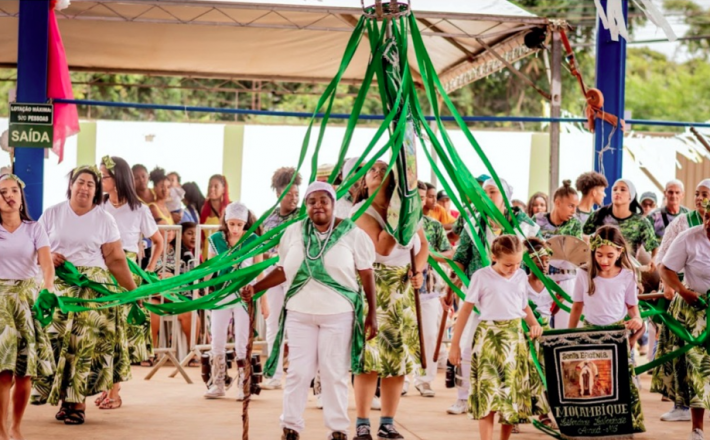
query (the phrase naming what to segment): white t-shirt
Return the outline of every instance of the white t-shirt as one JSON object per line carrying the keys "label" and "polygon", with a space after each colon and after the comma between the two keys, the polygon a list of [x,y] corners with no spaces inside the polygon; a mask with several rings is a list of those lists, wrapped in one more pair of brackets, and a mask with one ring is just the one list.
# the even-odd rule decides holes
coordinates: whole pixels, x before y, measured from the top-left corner
{"label": "white t-shirt", "polygon": [[12,233],[8,232],[0,223],[0,279],[9,280],[23,280],[34,279],[39,273],[39,269],[37,251],[44,247],[49,247],[49,239],[43,227],[38,222],[22,222],[18,229]]}
{"label": "white t-shirt", "polygon": [[522,318],[526,316],[525,309],[527,305],[527,289],[528,281],[526,273],[521,269],[515,272],[511,278],[506,278],[496,272],[490,265],[475,272],[470,281],[465,301],[476,305],[480,313],[480,321],[495,321]]}
{"label": "white t-shirt", "polygon": [[[411,262],[411,255],[410,250],[414,247],[415,255],[421,250],[421,241],[418,232],[407,246],[396,244],[390,255],[386,256],[376,254],[375,262],[385,265],[395,267],[401,267],[409,265]],[[370,206],[363,215],[369,215],[378,222],[381,228],[385,229],[385,222],[376,210]],[[353,206],[351,211],[351,215],[355,214],[365,202],[365,200]],[[371,240],[368,235],[368,240]]]}
{"label": "white t-shirt", "polygon": [[105,202],[103,207],[116,221],[120,234],[123,249],[130,252],[138,253],[141,236],[148,238],[152,236],[158,231],[158,227],[148,207],[142,204],[135,210],[131,210],[129,205],[125,204],[116,209],[110,202]]}
{"label": "white t-shirt", "polygon": [[[356,227],[345,235],[327,252],[323,258],[325,269],[332,278],[344,287],[357,291],[359,290],[357,270],[370,270],[375,260],[375,251],[373,243],[364,231]],[[286,309],[297,312],[318,315],[325,315],[352,312],[353,308],[350,302],[339,293],[312,279],[287,304]],[[297,222],[286,229],[279,245],[279,264],[284,270],[287,280],[283,287],[287,293],[304,260],[305,254],[302,230],[302,222]]]}
{"label": "white t-shirt", "polygon": [[105,244],[120,241],[120,233],[115,220],[103,207],[97,206],[84,215],[78,216],[72,209],[68,200],[51,207],[44,212],[39,221],[45,229],[49,237],[52,252],[62,254],[67,260],[77,266],[107,268],[103,257],[101,246]]}
{"label": "white t-shirt", "polygon": [[621,272],[613,278],[603,278],[598,276],[594,278],[595,290],[593,295],[589,296],[589,273],[584,270],[578,270],[572,297],[574,302],[582,302],[584,306],[583,311],[586,321],[594,325],[601,326],[611,325],[623,320],[628,312],[628,306],[638,305],[638,292],[636,275],[626,268],[622,268]]}
{"label": "white t-shirt", "polygon": [[334,214],[337,218],[345,219],[351,217],[351,211],[353,207],[353,203],[349,200],[344,197],[336,200]]}
{"label": "white t-shirt", "polygon": [[710,288],[710,242],[702,225],[692,228],[680,234],[673,242],[666,254],[663,260],[663,265],[676,272],[680,272],[684,271],[685,275],[684,281],[691,290],[704,295]]}
{"label": "white t-shirt", "polygon": [[665,232],[658,250],[655,261],[659,266],[663,262],[665,255],[676,238],[683,232],[689,229],[688,215],[680,215],[672,220],[668,227],[666,227]]}
{"label": "white t-shirt", "polygon": [[536,292],[528,281],[527,286],[527,298],[535,304],[537,308],[536,310],[544,317],[549,319],[552,315],[551,310],[554,301],[548,290],[545,287],[540,293]]}

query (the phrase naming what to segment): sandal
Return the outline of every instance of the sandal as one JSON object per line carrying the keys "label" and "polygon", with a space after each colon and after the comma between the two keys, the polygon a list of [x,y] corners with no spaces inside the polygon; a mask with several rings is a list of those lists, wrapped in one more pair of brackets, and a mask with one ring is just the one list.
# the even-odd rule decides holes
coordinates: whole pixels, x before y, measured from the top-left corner
{"label": "sandal", "polygon": [[550,415],[543,415],[539,417],[539,422],[544,425],[553,429],[558,429],[558,427],[554,422],[549,416]]}
{"label": "sandal", "polygon": [[516,425],[513,425],[512,433],[514,434],[518,434],[520,433],[520,429],[518,424],[514,424]]}
{"label": "sandal", "polygon": [[151,367],[155,365],[156,360],[156,356],[150,356],[149,358],[140,362],[140,366],[143,367]]}
{"label": "sandal", "polygon": [[99,404],[99,409],[104,410],[108,410],[117,409],[121,407],[122,405],[122,400],[120,396],[116,399],[107,398]]}
{"label": "sandal", "polygon": [[55,419],[59,421],[63,421],[65,420],[70,409],[69,404],[65,402],[63,402],[60,407],[59,411],[55,414]]}
{"label": "sandal", "polygon": [[103,391],[95,401],[96,402],[94,402],[96,406],[100,406],[103,401],[108,397],[108,393],[105,391]]}
{"label": "sandal", "polygon": [[67,425],[80,425],[84,424],[85,420],[85,410],[81,409],[69,409],[63,422]]}

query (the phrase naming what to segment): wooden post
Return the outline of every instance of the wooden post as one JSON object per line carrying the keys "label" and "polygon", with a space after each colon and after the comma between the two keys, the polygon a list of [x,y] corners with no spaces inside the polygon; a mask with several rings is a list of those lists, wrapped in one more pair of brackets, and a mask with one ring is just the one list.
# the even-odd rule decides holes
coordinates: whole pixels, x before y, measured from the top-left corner
{"label": "wooden post", "polygon": [[[562,48],[560,32],[554,29],[552,36],[551,79],[551,105],[550,116],[558,119],[561,115],[561,103],[562,85],[561,81],[562,61]],[[560,184],[560,122],[552,122],[550,125],[550,147],[549,194],[551,198]]]}
{"label": "wooden post", "polygon": [[242,301],[246,301],[249,319],[249,335],[244,370],[244,375],[245,379],[243,385],[244,399],[242,403],[242,423],[243,429],[242,436],[242,440],[249,440],[249,405],[251,397],[252,371],[252,366],[251,361],[254,338],[254,332],[255,310],[253,298],[250,295],[248,298],[242,297]]}

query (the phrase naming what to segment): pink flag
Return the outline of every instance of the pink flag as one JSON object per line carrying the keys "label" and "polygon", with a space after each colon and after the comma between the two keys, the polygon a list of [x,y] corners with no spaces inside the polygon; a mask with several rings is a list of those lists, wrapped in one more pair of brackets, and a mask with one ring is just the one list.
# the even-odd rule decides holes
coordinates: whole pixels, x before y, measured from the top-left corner
{"label": "pink flag", "polygon": [[[48,70],[48,85],[47,89],[48,97],[52,99],[73,99],[74,97],[64,46],[61,37],[54,8],[51,8],[49,12]],[[52,151],[59,156],[59,164],[63,159],[63,151],[66,138],[79,132],[79,123],[77,110],[75,104],[54,104],[54,141]]]}

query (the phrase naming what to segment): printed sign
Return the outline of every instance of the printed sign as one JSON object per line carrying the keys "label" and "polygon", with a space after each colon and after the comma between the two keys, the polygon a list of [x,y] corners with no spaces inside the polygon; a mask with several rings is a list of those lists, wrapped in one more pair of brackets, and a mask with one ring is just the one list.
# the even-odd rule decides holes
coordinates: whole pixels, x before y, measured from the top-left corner
{"label": "printed sign", "polygon": [[9,146],[18,147],[52,148],[53,144],[53,104],[42,104],[10,103],[10,110],[9,141]]}

